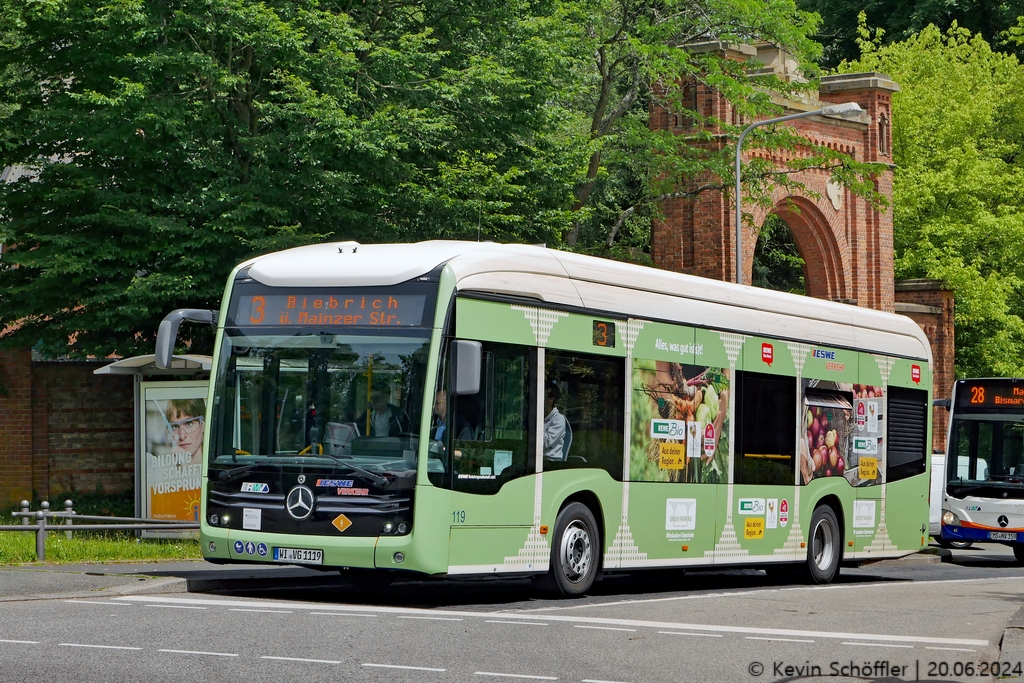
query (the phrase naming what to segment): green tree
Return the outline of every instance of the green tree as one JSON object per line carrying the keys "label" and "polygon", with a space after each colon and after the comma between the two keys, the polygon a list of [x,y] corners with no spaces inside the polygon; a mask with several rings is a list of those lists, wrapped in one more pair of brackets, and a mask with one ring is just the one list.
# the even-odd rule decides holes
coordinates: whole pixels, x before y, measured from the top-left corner
{"label": "green tree", "polygon": [[904,41],[932,24],[944,31],[955,24],[981,36],[991,44],[1012,52],[1015,46],[1004,41],[1004,33],[1017,23],[1017,18],[1024,14],[1024,2],[1019,0],[868,0],[797,0],[802,10],[819,13],[823,20],[817,37],[824,46],[823,65],[833,67],[843,60],[855,60],[860,55],[858,25],[858,15],[863,12],[869,25],[883,29],[885,43]]}
{"label": "green tree", "polygon": [[0,188],[0,241],[9,246],[0,263],[0,329],[13,324],[7,343],[36,344],[50,353],[131,353],[150,349],[158,319],[175,305],[215,306],[231,265],[252,254],[325,239],[412,240],[428,237],[556,242],[569,223],[573,173],[585,160],[562,131],[552,73],[560,61],[547,33],[552,27],[528,0],[367,0],[340,2],[309,0],[188,0],[138,1],[43,0],[0,5],[0,34],[16,36],[0,45],[0,101],[15,108],[2,119],[0,163],[32,166],[35,176]]}
{"label": "green tree", "polygon": [[791,230],[784,220],[775,214],[768,214],[759,230],[752,267],[752,284],[757,287],[805,295],[805,261],[800,255]]}
{"label": "green tree", "polygon": [[[0,264],[0,342],[33,345],[48,354],[130,354],[150,350],[159,319],[174,306],[215,307],[231,265],[256,253],[324,240],[409,241],[436,237],[541,242],[642,260],[659,201],[732,186],[732,154],[725,142],[738,126],[686,106],[681,85],[697,79],[726,96],[746,118],[780,111],[771,95],[811,87],[749,72],[753,64],[723,58],[717,51],[693,49],[693,41],[740,43],[770,42],[787,50],[812,76],[819,47],[809,39],[818,19],[785,0],[764,3],[665,0],[132,0],[0,0],[0,164],[30,166],[31,175],[0,187],[0,241],[8,245]],[[857,191],[871,195],[871,168],[820,148],[781,171],[762,159],[745,165],[744,180],[755,202],[798,167],[826,167]],[[689,134],[648,130],[647,113],[655,105],[690,115]],[[759,129],[747,145],[791,149],[808,142],[785,129]],[[192,350],[209,348],[210,335],[190,327]]]}
{"label": "green tree", "polygon": [[[772,94],[797,95],[812,85],[805,82],[786,82],[772,74],[756,73],[764,66],[755,59],[743,62],[707,46],[766,43],[779,47],[794,58],[809,78],[816,76],[820,46],[810,39],[818,24],[818,16],[800,10],[790,1],[759,3],[676,0],[591,0],[561,4],[565,25],[580,27],[581,37],[565,87],[564,109],[575,113],[576,135],[586,143],[590,161],[575,187],[574,220],[564,237],[569,246],[627,258],[649,239],[650,219],[657,215],[659,202],[672,197],[692,197],[704,191],[728,189],[733,181],[733,151],[721,142],[721,135],[738,136],[740,126],[697,108],[684,98],[687,83],[703,83],[724,96],[746,120],[780,114],[781,108],[772,102]],[[766,198],[773,184],[788,184],[788,172],[811,167],[828,168],[860,194],[873,197],[870,176],[875,169],[821,147],[784,170],[758,160],[747,165],[744,172],[747,189],[756,199]],[[748,143],[748,147],[780,148],[811,147],[791,129],[759,129]],[[648,113],[653,106],[686,115],[691,126],[685,136],[670,130],[651,131],[648,126]]]}
{"label": "green tree", "polygon": [[944,280],[956,294],[956,368],[959,376],[1022,375],[1024,367],[1024,241],[1024,72],[1015,57],[994,52],[983,38],[957,26],[944,33],[932,25],[907,40],[882,47],[862,39],[863,56],[856,62],[842,65],[842,71],[874,70],[890,74],[903,88],[893,97],[894,223],[897,278],[928,277]]}

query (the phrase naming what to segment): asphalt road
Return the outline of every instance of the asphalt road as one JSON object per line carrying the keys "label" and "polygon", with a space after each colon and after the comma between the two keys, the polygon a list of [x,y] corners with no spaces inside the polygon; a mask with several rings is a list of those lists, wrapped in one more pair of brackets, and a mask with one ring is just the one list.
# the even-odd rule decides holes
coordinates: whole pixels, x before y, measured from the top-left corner
{"label": "asphalt road", "polygon": [[[403,582],[381,590],[360,589],[337,577],[295,568],[274,568],[270,577],[255,569],[216,569],[204,564],[0,570],[0,681],[57,680],[84,681],[279,681],[507,681],[628,682],[830,680],[988,680],[1008,621],[1024,603],[1024,571],[1001,546],[954,552],[953,563],[931,564],[903,560],[843,571],[839,582],[823,588],[774,582],[756,570],[642,574],[606,578],[589,597],[563,601],[535,592],[527,581]],[[1024,654],[1004,651],[999,673],[1014,673]],[[183,592],[182,576],[207,592]],[[82,591],[85,575],[96,584]]]}

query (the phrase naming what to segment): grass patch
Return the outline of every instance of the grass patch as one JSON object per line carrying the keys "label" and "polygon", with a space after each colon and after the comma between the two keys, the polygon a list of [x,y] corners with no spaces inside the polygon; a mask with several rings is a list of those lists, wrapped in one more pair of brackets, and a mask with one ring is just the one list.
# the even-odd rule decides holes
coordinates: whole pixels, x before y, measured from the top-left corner
{"label": "grass patch", "polygon": [[[46,542],[46,564],[62,564],[202,559],[198,538],[174,539],[135,539],[133,535],[114,532],[78,532],[69,540],[63,532],[48,532]],[[36,562],[35,547],[35,533],[25,532],[0,532],[0,565],[16,565]]]}

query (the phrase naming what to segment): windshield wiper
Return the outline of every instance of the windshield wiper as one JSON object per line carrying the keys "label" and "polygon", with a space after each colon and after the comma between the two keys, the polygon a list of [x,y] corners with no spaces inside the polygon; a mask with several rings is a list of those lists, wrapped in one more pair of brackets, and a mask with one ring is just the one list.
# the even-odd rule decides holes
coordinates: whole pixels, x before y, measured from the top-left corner
{"label": "windshield wiper", "polygon": [[223,470],[218,473],[218,478],[221,482],[226,483],[245,475],[258,467],[258,463],[253,463],[227,470]]}

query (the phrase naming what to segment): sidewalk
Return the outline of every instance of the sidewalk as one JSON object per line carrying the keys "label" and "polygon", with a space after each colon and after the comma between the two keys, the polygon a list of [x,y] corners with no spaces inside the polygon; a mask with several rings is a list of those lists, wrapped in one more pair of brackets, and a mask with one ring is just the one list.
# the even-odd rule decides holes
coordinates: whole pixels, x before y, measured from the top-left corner
{"label": "sidewalk", "polygon": [[233,588],[250,590],[265,587],[283,587],[291,585],[312,585],[338,582],[338,575],[288,565],[216,565],[199,560],[180,562],[129,563],[25,566],[0,569],[0,602],[60,598],[102,597],[135,594],[175,593],[231,590]]}

